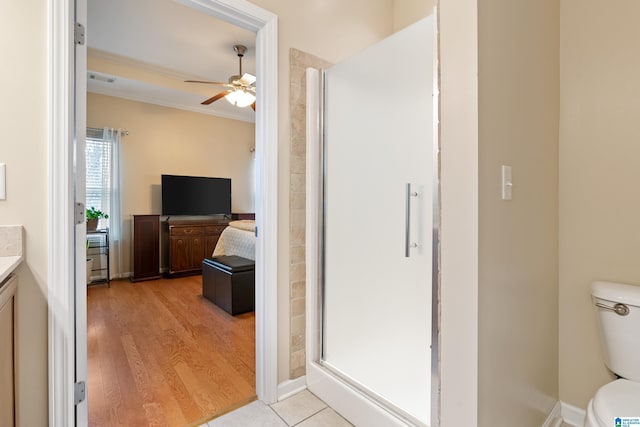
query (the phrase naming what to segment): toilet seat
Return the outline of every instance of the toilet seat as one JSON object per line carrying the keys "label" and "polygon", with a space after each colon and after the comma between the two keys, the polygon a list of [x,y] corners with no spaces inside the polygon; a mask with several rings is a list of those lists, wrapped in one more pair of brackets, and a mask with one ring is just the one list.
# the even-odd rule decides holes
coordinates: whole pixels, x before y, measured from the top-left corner
{"label": "toilet seat", "polygon": [[615,426],[614,420],[618,417],[635,417],[640,418],[640,383],[634,382],[624,379],[620,379],[605,385],[598,390],[589,405],[587,413],[587,426]]}

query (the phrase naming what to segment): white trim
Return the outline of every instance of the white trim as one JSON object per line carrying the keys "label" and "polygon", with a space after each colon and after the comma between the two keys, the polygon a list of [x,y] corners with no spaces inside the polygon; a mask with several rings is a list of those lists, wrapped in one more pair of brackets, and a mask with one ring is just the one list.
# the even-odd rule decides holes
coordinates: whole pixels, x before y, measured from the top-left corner
{"label": "white trim", "polygon": [[73,42],[72,38],[74,7],[74,2],[70,0],[48,0],[48,35],[49,39],[48,74],[48,165],[49,171],[48,204],[48,295],[48,323],[49,427],[68,427],[74,424],[73,386],[75,373],[74,311],[74,249],[73,210],[73,115],[74,91]]}
{"label": "white trim", "polygon": [[[49,427],[68,427],[74,425],[73,387],[74,379],[74,315],[73,288],[68,285],[73,282],[73,165],[72,160],[73,114],[73,22],[74,0],[48,0],[49,45],[48,72],[49,93],[48,106],[49,193],[48,226],[49,382]],[[179,0],[185,4],[257,33],[257,76],[261,82],[256,92],[261,104],[256,113],[256,148],[258,160],[256,211],[260,235],[256,243],[256,254],[259,262],[256,267],[256,388],[257,396],[267,404],[277,401],[277,306],[278,166],[278,70],[277,16],[244,0]]]}
{"label": "white trim", "polygon": [[575,427],[583,427],[584,425],[586,415],[586,411],[582,409],[561,401],[558,401],[541,427],[559,427],[563,422]]}
{"label": "white trim", "polygon": [[[259,398],[267,404],[277,402],[277,376],[278,354],[277,341],[278,249],[278,33],[277,16],[269,13],[257,34],[256,47],[256,75],[261,82],[257,89],[257,98],[261,101],[256,110],[256,154],[258,161],[256,175],[256,222],[258,233],[256,244],[256,283],[261,285],[256,287],[256,391]],[[256,10],[255,16],[259,16]]]}
{"label": "white trim", "polygon": [[558,400],[554,406],[552,410],[545,421],[541,427],[559,427],[562,422],[561,411],[561,404]]}
{"label": "white trim", "polygon": [[295,379],[287,380],[283,382],[278,385],[278,401],[281,401],[290,397],[306,389],[306,376],[302,376]]}
{"label": "white trim", "polygon": [[[270,23],[277,24],[277,16],[272,13],[253,4],[245,0],[174,0],[179,3],[183,4],[205,13],[211,15],[237,26],[260,34]],[[260,59],[256,58],[256,68],[261,68],[258,64]],[[265,84],[264,78],[260,78],[261,86]],[[258,46],[255,50],[259,51]]]}
{"label": "white trim", "polygon": [[339,378],[334,376],[330,372],[314,362],[309,362],[307,366],[307,383],[309,390],[317,396],[343,417],[356,426],[379,427],[403,427],[416,426],[407,420],[403,420],[363,394]]}
{"label": "white trim", "polygon": [[278,247],[277,243],[278,231],[278,33],[277,16],[245,0],[176,0],[178,2],[246,29],[256,32],[256,76],[261,83],[257,88],[258,107],[256,111],[256,155],[258,160],[256,178],[256,222],[259,232],[256,244],[256,376],[256,392],[259,399],[270,405],[277,401],[277,265]]}
{"label": "white trim", "polygon": [[[91,59],[91,58],[100,60],[114,64],[121,65],[144,70],[169,78],[182,81],[191,79],[206,80],[210,78],[210,76],[199,76],[183,73],[167,68],[152,64],[136,59],[130,58],[93,48],[88,48],[88,58]],[[106,74],[101,72],[96,71],[97,73]]]}
{"label": "white trim", "polygon": [[87,92],[103,95],[144,103],[191,112],[203,114],[229,119],[252,123],[255,121],[239,114],[235,114],[222,111],[215,111],[209,108],[193,105],[182,104],[177,102],[172,102],[150,96],[135,94],[122,90],[117,90],[109,88],[96,87],[89,90]]}
{"label": "white trim", "polygon": [[560,404],[561,408],[560,412],[565,423],[569,424],[575,427],[583,427],[585,422],[586,414],[585,410],[561,401]]}

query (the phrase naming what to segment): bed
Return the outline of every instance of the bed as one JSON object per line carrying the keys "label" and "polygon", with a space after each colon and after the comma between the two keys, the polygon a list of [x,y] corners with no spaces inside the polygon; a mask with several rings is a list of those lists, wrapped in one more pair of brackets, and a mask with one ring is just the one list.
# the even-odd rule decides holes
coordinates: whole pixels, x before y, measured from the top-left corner
{"label": "bed", "polygon": [[239,220],[230,222],[227,228],[224,229],[211,256],[214,257],[225,255],[234,255],[253,260],[255,260],[255,220]]}

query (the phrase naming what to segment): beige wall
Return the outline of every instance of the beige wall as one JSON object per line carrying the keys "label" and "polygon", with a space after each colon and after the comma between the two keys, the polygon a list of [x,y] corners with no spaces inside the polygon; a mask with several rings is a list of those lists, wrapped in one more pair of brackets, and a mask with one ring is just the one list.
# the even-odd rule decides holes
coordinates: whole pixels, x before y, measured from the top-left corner
{"label": "beige wall", "polygon": [[161,174],[167,174],[232,178],[232,211],[239,213],[254,212],[254,154],[250,151],[255,145],[255,124],[121,99],[97,94],[88,94],[87,105],[87,126],[92,127],[111,127],[126,130],[130,133],[121,139],[122,179],[123,256],[123,273],[131,272],[130,264],[131,232],[131,214],[161,214]]}
{"label": "beige wall", "polygon": [[0,202],[0,223],[4,225],[11,224],[23,224],[25,231],[25,260],[18,273],[18,284],[17,305],[19,382],[18,399],[18,415],[21,426],[47,426],[47,273],[48,169],[47,146],[47,9],[46,2],[37,0],[26,2],[0,1],[0,53],[3,59],[0,69],[0,118],[0,133],[2,137],[0,144],[0,163],[6,163],[7,179],[7,199]]}
{"label": "beige wall", "polygon": [[420,19],[430,15],[438,0],[394,0],[393,5],[393,30],[396,32],[416,22]]}
{"label": "beige wall", "polygon": [[[47,257],[47,134],[46,100],[47,96],[47,2],[35,0],[28,2],[2,2],[0,13],[0,50],[6,60],[0,70],[2,99],[0,106],[4,117],[11,118],[0,123],[4,141],[0,146],[0,161],[7,163],[7,201],[0,201],[0,222],[5,223],[23,223],[26,231],[26,262],[20,273],[19,308],[22,313],[19,319],[22,350],[20,355],[21,373],[21,419],[24,425],[42,426],[47,424],[47,323],[46,319]],[[289,371],[289,268],[289,157],[289,77],[288,73],[289,49],[293,46],[334,63],[391,34],[393,27],[392,17],[393,5],[391,0],[307,0],[294,2],[279,0],[255,0],[254,3],[279,15],[279,163],[279,297],[279,347],[279,382],[287,379]]]}
{"label": "beige wall", "polygon": [[478,57],[477,0],[442,0],[439,7],[440,69],[440,123],[439,134],[440,156],[441,218],[440,241],[440,282],[439,286],[440,304],[439,368],[440,380],[440,426],[477,425],[478,369],[478,341],[477,337],[478,303]]}
{"label": "beige wall", "polygon": [[560,398],[566,402],[584,409],[597,388],[614,378],[605,367],[597,330],[597,318],[590,299],[590,285],[593,280],[607,280],[640,284],[640,235],[640,200],[638,196],[640,145],[640,57],[638,53],[640,3],[632,0],[613,0],[603,3],[590,0],[561,0],[561,56],[560,207]]}
{"label": "beige wall", "polygon": [[[494,426],[498,418],[503,425],[542,425],[558,399],[558,145],[559,79],[559,0],[485,0],[479,2],[478,20],[479,32],[479,370],[478,426]],[[511,165],[513,176],[513,201],[502,201],[500,191],[501,165]]]}

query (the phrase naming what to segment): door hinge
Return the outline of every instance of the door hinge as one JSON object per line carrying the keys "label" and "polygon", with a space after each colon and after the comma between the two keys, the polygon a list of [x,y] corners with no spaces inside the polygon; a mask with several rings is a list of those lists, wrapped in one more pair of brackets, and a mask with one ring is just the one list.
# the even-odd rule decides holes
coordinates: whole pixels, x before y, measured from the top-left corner
{"label": "door hinge", "polygon": [[83,224],[85,221],[85,205],[82,203],[77,203],[75,204],[74,217],[74,222],[76,225]]}
{"label": "door hinge", "polygon": [[84,381],[79,381],[81,382],[76,382],[74,385],[74,405],[77,405],[86,399],[86,385]]}
{"label": "door hinge", "polygon": [[85,43],[85,27],[80,23],[76,22],[74,28],[74,40],[76,45],[84,45]]}
{"label": "door hinge", "polygon": [[258,237],[258,226],[256,226],[255,229],[255,237]]}

